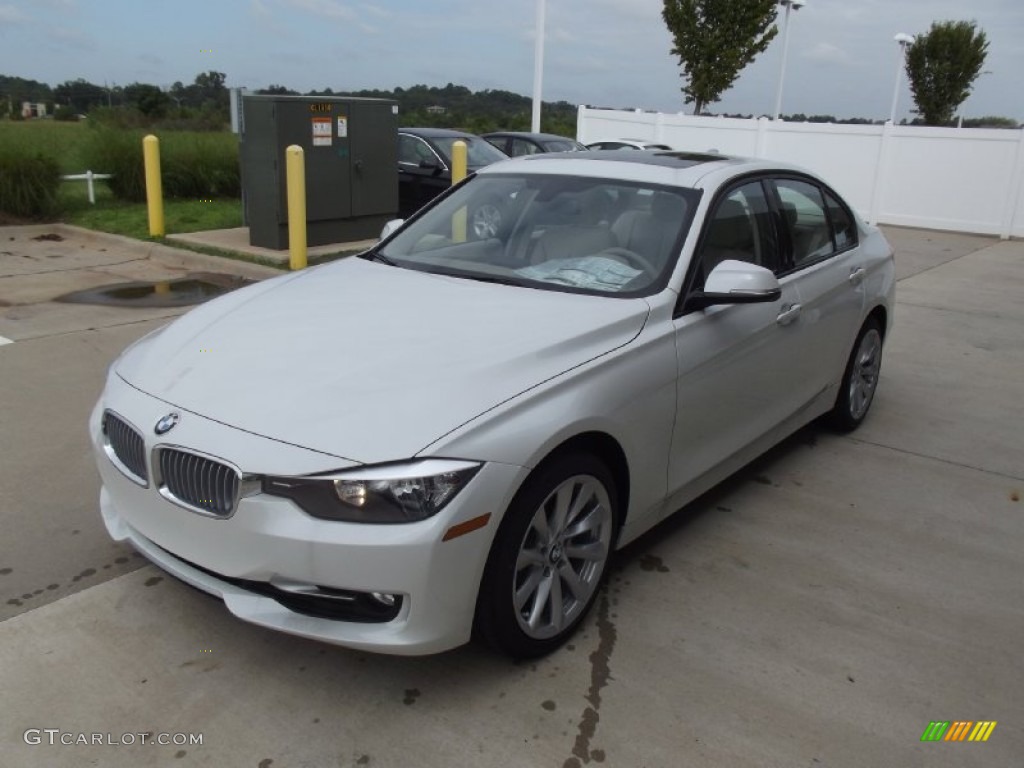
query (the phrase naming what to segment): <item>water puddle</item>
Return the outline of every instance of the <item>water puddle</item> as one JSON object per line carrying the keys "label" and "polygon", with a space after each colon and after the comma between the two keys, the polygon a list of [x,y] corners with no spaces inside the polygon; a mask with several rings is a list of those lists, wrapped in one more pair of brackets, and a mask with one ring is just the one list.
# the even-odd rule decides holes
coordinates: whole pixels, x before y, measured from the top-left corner
{"label": "water puddle", "polygon": [[165,281],[149,282],[126,282],[68,293],[55,299],[59,302],[142,308],[169,308],[198,304],[250,284],[254,281],[236,276],[216,273],[192,273],[183,278]]}

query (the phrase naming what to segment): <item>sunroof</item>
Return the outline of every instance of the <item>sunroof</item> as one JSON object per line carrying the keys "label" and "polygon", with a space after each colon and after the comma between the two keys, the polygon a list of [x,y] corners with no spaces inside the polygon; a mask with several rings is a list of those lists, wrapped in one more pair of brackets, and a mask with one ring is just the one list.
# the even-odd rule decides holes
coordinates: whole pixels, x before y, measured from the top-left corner
{"label": "sunroof", "polygon": [[[676,151],[648,150],[593,150],[565,153],[560,153],[559,159],[618,161],[677,168],[686,168],[703,163],[728,160],[732,158],[717,154]],[[544,155],[538,154],[526,158],[531,160],[542,159]]]}

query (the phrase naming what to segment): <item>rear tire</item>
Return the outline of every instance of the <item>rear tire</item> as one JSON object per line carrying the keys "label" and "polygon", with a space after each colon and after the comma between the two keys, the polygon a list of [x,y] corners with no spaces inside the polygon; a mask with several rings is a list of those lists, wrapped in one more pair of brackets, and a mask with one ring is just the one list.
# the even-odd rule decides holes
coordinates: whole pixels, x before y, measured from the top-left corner
{"label": "rear tire", "polygon": [[498,650],[514,658],[535,658],[557,649],[574,633],[595,602],[606,572],[615,539],[618,500],[612,474],[600,460],[588,454],[564,454],[544,463],[534,471],[514,498],[493,542],[478,597],[475,624],[479,635]]}
{"label": "rear tire", "polygon": [[882,353],[882,332],[879,323],[873,318],[869,318],[861,329],[847,363],[834,407],[827,417],[828,424],[839,432],[849,432],[860,426],[869,411],[877,386],[880,372]]}

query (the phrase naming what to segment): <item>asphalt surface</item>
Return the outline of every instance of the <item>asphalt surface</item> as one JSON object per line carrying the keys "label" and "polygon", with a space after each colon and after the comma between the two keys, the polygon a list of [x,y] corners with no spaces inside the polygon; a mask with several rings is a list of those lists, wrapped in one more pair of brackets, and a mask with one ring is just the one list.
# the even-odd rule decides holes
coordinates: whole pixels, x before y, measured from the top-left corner
{"label": "asphalt surface", "polygon": [[[59,294],[125,280],[164,280],[204,270],[260,277],[270,270],[66,228],[0,228],[0,724],[0,767],[25,766],[502,766],[993,766],[1024,766],[1024,449],[1024,242],[887,228],[898,255],[898,306],[873,413],[858,433],[841,437],[810,426],[622,552],[599,605],[573,643],[541,662],[514,665],[474,645],[430,658],[397,658],[358,653],[269,632],[233,619],[219,602],[180,584],[106,537],[97,508],[98,485],[84,427],[110,361],[130,342],[183,310],[75,306],[51,301]],[[932,720],[998,721],[987,743],[921,743],[921,734]],[[165,732],[173,743],[199,735],[203,743],[149,744]],[[38,744],[25,743],[27,729],[39,729]]]}

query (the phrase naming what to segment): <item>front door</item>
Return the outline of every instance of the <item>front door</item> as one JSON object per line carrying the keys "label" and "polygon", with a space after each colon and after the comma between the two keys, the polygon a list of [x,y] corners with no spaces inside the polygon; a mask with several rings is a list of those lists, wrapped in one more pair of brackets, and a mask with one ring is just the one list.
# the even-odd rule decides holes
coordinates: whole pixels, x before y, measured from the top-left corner
{"label": "front door", "polygon": [[[677,413],[668,466],[669,493],[674,493],[712,469],[784,421],[799,407],[794,392],[793,373],[802,355],[791,309],[800,301],[792,278],[780,278],[781,298],[774,302],[714,306],[681,314],[674,320],[677,357]],[[722,260],[738,260],[758,264],[779,273],[781,265],[778,229],[768,202],[766,186],[759,180],[752,180],[728,190],[713,205],[683,291],[701,291],[707,276]]]}

